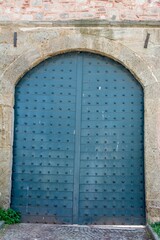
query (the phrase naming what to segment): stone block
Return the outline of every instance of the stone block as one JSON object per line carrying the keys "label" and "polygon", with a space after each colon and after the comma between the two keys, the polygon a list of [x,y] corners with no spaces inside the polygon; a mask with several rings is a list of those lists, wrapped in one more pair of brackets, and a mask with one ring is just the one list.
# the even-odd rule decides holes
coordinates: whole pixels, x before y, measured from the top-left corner
{"label": "stone block", "polygon": [[0,207],[5,207],[5,208],[9,207],[10,201],[11,185],[11,181],[12,163],[12,149],[11,147],[3,148],[5,147],[1,148],[0,149]]}
{"label": "stone block", "polygon": [[12,146],[12,142],[13,128],[13,112],[12,108],[7,106],[1,105],[0,106],[0,148],[5,147],[7,147]]}

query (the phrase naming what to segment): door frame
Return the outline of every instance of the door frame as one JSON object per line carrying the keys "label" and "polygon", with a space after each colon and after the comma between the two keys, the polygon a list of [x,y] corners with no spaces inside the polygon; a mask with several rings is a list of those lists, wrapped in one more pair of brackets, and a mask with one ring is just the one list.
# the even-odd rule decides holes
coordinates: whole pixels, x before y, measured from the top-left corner
{"label": "door frame", "polygon": [[160,181],[159,174],[160,166],[158,163],[160,144],[160,138],[158,135],[158,129],[160,126],[160,111],[158,103],[159,99],[159,93],[160,85],[149,64],[142,59],[138,54],[118,42],[109,39],[104,37],[87,34],[81,32],[81,28],[78,29],[79,33],[73,35],[73,32],[68,30],[64,34],[60,34],[58,37],[52,34],[48,34],[48,41],[47,48],[44,43],[41,48],[37,47],[36,39],[34,45],[28,46],[28,50],[24,51],[22,55],[16,56],[14,61],[6,68],[1,76],[0,82],[1,86],[0,105],[0,109],[2,113],[1,126],[2,136],[2,140],[0,144],[1,149],[0,160],[3,172],[0,177],[0,181],[3,186],[1,190],[0,205],[6,208],[10,206],[12,166],[12,152],[14,120],[14,93],[16,84],[22,77],[28,71],[39,63],[48,58],[63,53],[73,51],[79,51],[90,52],[109,57],[120,63],[128,69],[140,83],[144,90],[144,146],[145,184],[146,206],[146,213],[147,219],[151,221],[160,219],[159,212],[156,212],[156,204],[159,203],[160,195]]}

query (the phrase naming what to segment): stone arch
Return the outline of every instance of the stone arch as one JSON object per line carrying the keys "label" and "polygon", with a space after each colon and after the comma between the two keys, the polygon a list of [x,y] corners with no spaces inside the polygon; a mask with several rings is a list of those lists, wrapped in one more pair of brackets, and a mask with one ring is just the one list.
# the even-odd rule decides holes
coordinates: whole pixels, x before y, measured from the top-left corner
{"label": "stone arch", "polygon": [[1,88],[4,94],[10,93],[14,91],[14,88],[19,79],[28,71],[39,63],[48,58],[52,56],[71,51],[86,51],[96,53],[105,56],[109,57],[119,62],[123,65],[133,74],[143,87],[157,82],[156,76],[155,76],[150,67],[138,54],[132,51],[132,50],[121,44],[112,40],[107,39],[103,37],[98,37],[90,35],[81,34],[75,35],[67,35],[57,38],[49,38],[49,47],[45,48],[45,46],[43,46],[39,49],[35,47],[30,49],[22,54],[16,58],[14,62],[9,65],[7,69],[5,69],[1,77]]}

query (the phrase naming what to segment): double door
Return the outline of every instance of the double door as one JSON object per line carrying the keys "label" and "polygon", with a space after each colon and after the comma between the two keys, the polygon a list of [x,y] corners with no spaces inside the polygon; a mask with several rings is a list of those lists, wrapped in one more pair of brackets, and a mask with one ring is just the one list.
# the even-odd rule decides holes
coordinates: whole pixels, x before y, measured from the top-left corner
{"label": "double door", "polygon": [[90,53],[75,52],[56,56],[46,60],[28,72],[16,86],[15,97],[15,123],[13,153],[12,198],[11,204],[14,209],[20,211],[24,222],[71,223],[82,224],[144,224],[145,220],[144,191],[144,163],[143,140],[143,91],[141,87],[128,70],[118,63],[108,58]]}

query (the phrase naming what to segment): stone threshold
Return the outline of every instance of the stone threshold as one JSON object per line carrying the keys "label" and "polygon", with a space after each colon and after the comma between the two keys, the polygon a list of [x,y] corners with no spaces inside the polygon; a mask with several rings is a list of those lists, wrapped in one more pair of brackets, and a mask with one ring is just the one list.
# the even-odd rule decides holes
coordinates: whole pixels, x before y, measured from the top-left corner
{"label": "stone threshold", "polygon": [[92,225],[87,225],[71,224],[66,224],[62,225],[60,224],[56,224],[56,226],[63,226],[74,227],[72,226],[81,227],[94,227],[104,229],[135,229],[140,228],[138,229],[142,228],[146,228],[146,225],[97,225],[99,224],[95,225],[90,224]]}

